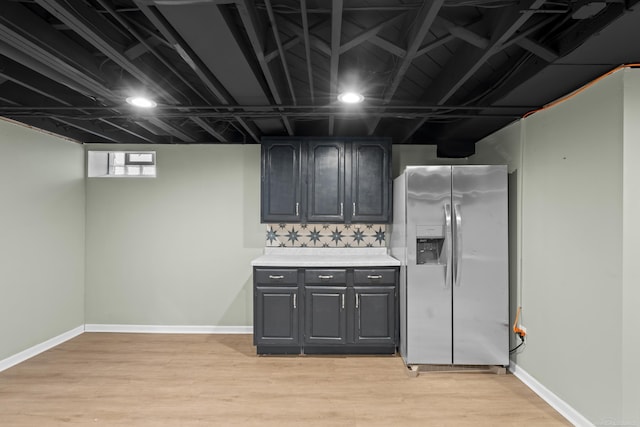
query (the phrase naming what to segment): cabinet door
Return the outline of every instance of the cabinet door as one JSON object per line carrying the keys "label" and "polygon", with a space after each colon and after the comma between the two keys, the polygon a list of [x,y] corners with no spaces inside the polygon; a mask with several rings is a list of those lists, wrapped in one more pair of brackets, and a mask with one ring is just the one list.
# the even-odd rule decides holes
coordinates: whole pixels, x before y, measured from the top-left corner
{"label": "cabinet door", "polygon": [[395,286],[354,286],[355,302],[355,342],[361,344],[395,344],[396,333],[395,320],[396,316],[395,295]]}
{"label": "cabinet door", "polygon": [[298,286],[261,286],[257,285],[255,295],[254,344],[259,345],[269,344],[287,346],[299,344],[298,321]]}
{"label": "cabinet door", "polygon": [[365,141],[354,141],[351,145],[351,180],[350,197],[347,208],[350,215],[351,222],[366,223],[387,223],[391,220],[390,197],[391,186],[390,171],[390,153],[391,145],[388,140],[367,140]]}
{"label": "cabinet door", "polygon": [[307,180],[307,222],[344,222],[345,159],[345,144],[340,141],[315,141],[311,140],[308,145]]}
{"label": "cabinet door", "polygon": [[306,344],[342,344],[346,343],[346,286],[305,286],[305,320],[304,324],[305,332],[305,338],[304,340]]}
{"label": "cabinet door", "polygon": [[301,222],[303,204],[301,198],[302,183],[300,178],[302,146],[300,140],[284,141],[262,141],[262,165],[261,188],[261,223],[274,222]]}

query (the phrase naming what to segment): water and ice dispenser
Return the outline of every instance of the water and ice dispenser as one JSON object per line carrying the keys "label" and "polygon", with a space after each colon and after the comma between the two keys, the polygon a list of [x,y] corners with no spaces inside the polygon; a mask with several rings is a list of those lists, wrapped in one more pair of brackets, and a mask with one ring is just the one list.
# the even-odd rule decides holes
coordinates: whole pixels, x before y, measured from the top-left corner
{"label": "water and ice dispenser", "polygon": [[416,264],[440,264],[445,240],[443,226],[441,225],[418,225],[416,231]]}

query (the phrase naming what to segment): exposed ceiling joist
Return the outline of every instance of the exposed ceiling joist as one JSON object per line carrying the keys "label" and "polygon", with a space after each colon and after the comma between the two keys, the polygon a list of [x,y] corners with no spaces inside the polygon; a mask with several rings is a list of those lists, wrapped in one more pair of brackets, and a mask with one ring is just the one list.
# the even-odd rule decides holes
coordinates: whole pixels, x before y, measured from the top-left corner
{"label": "exposed ceiling joist", "polygon": [[518,45],[523,48],[549,63],[551,63],[558,59],[558,54],[550,49],[526,37],[518,42]]}
{"label": "exposed ceiling joist", "polygon": [[305,51],[305,59],[306,63],[307,75],[310,97],[311,102],[315,104],[315,96],[314,83],[312,61],[311,57],[310,44],[308,16],[307,8],[306,4],[307,0],[300,0],[301,10],[301,18],[302,24],[304,45]]}
{"label": "exposed ceiling joist", "polygon": [[430,2],[425,2],[416,16],[407,45],[406,54],[402,59],[397,67],[392,80],[385,92],[383,102],[388,104],[396,92],[400,83],[404,77],[410,65],[415,58],[418,51],[437,16],[445,0],[435,0]]}
{"label": "exposed ceiling joist", "polygon": [[274,37],[279,54],[285,76],[289,90],[290,96],[292,100],[293,104],[297,104],[295,92],[289,71],[289,67],[287,63],[285,52],[280,37],[277,24],[271,3],[271,0],[265,0],[265,4],[266,6],[270,24]]}
{"label": "exposed ceiling joist", "polygon": [[398,57],[403,58],[407,56],[407,51],[391,42],[382,38],[378,36],[374,36],[368,41],[371,43],[387,51],[388,52],[393,54]]}
{"label": "exposed ceiling joist", "polygon": [[381,30],[390,25],[400,18],[404,17],[406,13],[402,13],[390,19],[386,19],[382,22],[374,26],[363,31],[359,34],[340,46],[339,53],[342,54],[365,42],[370,40],[377,36],[377,35]]}
{"label": "exposed ceiling joist", "polygon": [[72,90],[50,79],[45,79],[42,75],[23,65],[13,61],[4,60],[0,72],[0,77],[5,81],[11,81],[19,85],[28,90],[54,101],[59,105],[70,106],[72,107],[72,103],[65,100],[71,95],[78,102],[87,102],[87,98],[77,94]]}
{"label": "exposed ceiling joist", "polygon": [[[77,99],[78,97],[68,93],[73,91],[59,85],[57,88],[53,82],[46,82],[41,76],[29,69],[21,65],[7,62],[3,64],[1,76],[8,81],[12,81],[26,89],[52,102],[56,105],[68,107],[67,114],[71,114],[77,111],[86,114],[86,110],[77,108],[70,102],[64,99]],[[147,142],[155,142],[139,130],[130,129],[120,125],[111,120],[99,119],[101,123],[124,132],[140,140]],[[83,130],[91,129],[91,125],[86,123],[82,126],[76,126],[77,123],[70,121],[65,121],[66,124],[73,125],[77,128]],[[105,133],[103,130],[88,132],[94,135],[102,137]],[[43,107],[48,106],[42,100],[37,103]],[[60,122],[59,117],[55,116],[51,116],[52,119]],[[11,103],[17,106],[18,103]]]}
{"label": "exposed ceiling joist", "polygon": [[140,0],[134,0],[140,10],[159,31],[172,47],[192,69],[221,104],[227,104],[232,103],[230,100],[231,97],[224,88],[207,69],[206,67],[192,50],[186,44],[160,13],[146,5],[144,1]]}
{"label": "exposed ceiling joist", "polygon": [[504,44],[534,15],[535,11],[544,5],[545,0],[535,0],[523,11],[520,5],[506,10],[501,14],[500,21],[491,37],[489,45],[484,49],[479,49],[473,45],[467,45],[460,53],[454,57],[429,87],[429,91],[424,101],[430,103],[441,105],[447,102],[478,70],[488,59],[504,48]]}
{"label": "exposed ceiling joist", "polygon": [[71,126],[82,131],[96,136],[102,139],[116,143],[120,141],[112,136],[104,129],[100,128],[89,122],[77,120],[77,119],[55,117],[54,120],[65,125]]}
{"label": "exposed ceiling joist", "polygon": [[485,49],[489,46],[490,40],[484,37],[480,36],[474,32],[460,26],[455,26],[451,28],[450,27],[449,31],[451,35],[472,45],[476,47],[481,49]]}
{"label": "exposed ceiling joist", "polygon": [[211,135],[215,137],[218,141],[223,142],[228,142],[228,140],[222,133],[217,130],[203,119],[198,117],[191,118],[196,124],[202,128]]}
{"label": "exposed ceiling joist", "polygon": [[419,49],[416,53],[416,58],[425,54],[435,49],[448,43],[457,37],[453,34],[448,34],[441,37],[425,45]]}
{"label": "exposed ceiling joist", "polygon": [[[51,13],[80,35],[97,49],[149,88],[156,94],[174,104],[178,104],[182,102],[167,90],[167,80],[147,69],[143,70],[128,59],[121,47],[116,45],[114,41],[118,32],[102,15],[83,4],[76,4],[72,7],[65,3],[57,0],[37,0],[40,5]],[[173,135],[194,142],[194,138],[168,124],[164,124],[159,127]],[[117,98],[117,94],[111,94],[111,99]],[[108,32],[108,35],[100,32],[102,31]]]}
{"label": "exposed ceiling joist", "polygon": [[[149,143],[157,143],[158,141],[146,136],[138,129],[134,130],[124,125],[120,125],[111,120],[103,119],[99,119],[100,122],[104,123],[109,126],[113,127],[138,139],[142,140]],[[127,125],[130,126],[132,125]]]}
{"label": "exposed ceiling joist", "polygon": [[[283,51],[287,51],[297,45],[303,40],[302,36],[295,36],[281,44]],[[265,59],[268,63],[272,61],[280,56],[280,50],[277,46],[276,48],[265,54]]]}
{"label": "exposed ceiling joist", "polygon": [[193,143],[197,141],[196,137],[191,135],[183,129],[175,126],[157,118],[153,117],[150,117],[146,119],[150,124],[158,128],[179,140],[190,143]]}
{"label": "exposed ceiling joist", "polygon": [[[138,40],[139,44],[144,47],[146,52],[151,53],[187,87],[200,97],[203,101],[207,101],[206,97],[202,96],[199,90],[193,86],[190,81],[181,74],[174,66],[161,55],[156,50],[152,43],[156,39],[150,38],[151,42],[149,42],[134,28],[123,18],[104,0],[97,0],[104,9],[126,29]],[[201,119],[195,120],[194,118],[194,122],[208,133],[221,142],[229,142],[229,139],[221,132],[216,129],[205,121]],[[154,44],[157,45],[157,40]]]}
{"label": "exposed ceiling joist", "polygon": [[145,54],[150,52],[152,48],[160,44],[157,37],[147,37],[149,38],[144,38],[140,41],[136,43],[124,51],[125,56],[130,60],[134,60]]}
{"label": "exposed ceiling joist", "polygon": [[81,2],[75,4],[71,7],[65,0],[36,0],[36,2],[80,35],[88,42],[146,86],[152,89],[154,93],[172,103],[180,103],[179,99],[168,90],[169,85],[158,75],[135,64],[127,58],[122,47],[117,45],[114,40],[118,31],[99,13]]}
{"label": "exposed ceiling joist", "polygon": [[[258,142],[264,135],[360,136],[364,134],[393,136],[395,143],[425,143],[464,148],[527,111],[533,110],[621,63],[639,61],[640,47],[630,39],[640,39],[638,0],[608,0],[593,8],[588,2],[498,1],[467,1],[431,0],[417,3],[404,0],[334,0],[325,3],[315,0],[260,1],[244,0],[15,0],[0,2],[0,114],[86,142],[229,143]],[[147,88],[161,102],[153,112],[136,110],[122,103],[132,86]],[[349,109],[335,102],[337,93],[351,85],[364,89],[365,103]],[[512,107],[495,110],[497,104]]]}
{"label": "exposed ceiling joist", "polygon": [[[313,35],[308,35],[309,45],[327,57],[331,57],[331,47],[324,40],[317,36]],[[281,23],[282,27],[300,36],[300,37],[304,37],[305,31],[303,27],[293,23],[287,19],[283,19]],[[321,23],[312,27],[318,30],[322,29],[326,23],[332,21],[322,21]],[[312,29],[313,28],[308,28],[307,33]]]}
{"label": "exposed ceiling joist", "polygon": [[[418,51],[444,3],[444,0],[437,0],[430,2],[425,2],[418,12],[414,21],[408,40],[406,51],[396,68],[391,81],[384,92],[383,99],[383,104],[388,104],[394,96],[410,65],[417,56]],[[369,135],[373,135],[380,122],[381,117],[379,116],[370,120],[367,124]]]}
{"label": "exposed ceiling joist", "polygon": [[[169,24],[160,13],[146,5],[140,0],[134,0],[141,11],[160,32],[185,62],[195,73],[206,87],[217,99],[217,101],[224,105],[234,103],[232,97],[201,61],[201,60]],[[259,141],[257,129],[248,123],[243,119],[238,118],[236,119],[254,141]],[[212,132],[213,127],[207,125],[202,128],[222,142],[228,141],[222,134],[216,131]],[[216,134],[223,137],[221,140]],[[203,123],[198,123],[201,127]]]}
{"label": "exposed ceiling joist", "polygon": [[[528,56],[526,57],[514,58],[503,66],[497,73],[506,77],[502,82],[482,97],[482,103],[491,104],[504,98],[543,71],[549,65],[544,61],[540,61],[535,57]],[[627,9],[619,5],[612,4],[606,12],[591,20],[575,22],[571,38],[564,34],[557,35],[559,47],[558,58],[563,58],[580,47],[591,34],[598,33],[603,30],[615,20],[626,14],[631,13],[631,9]],[[507,45],[514,43],[519,44],[524,38],[528,37],[536,30],[553,21],[553,16],[546,21],[536,25],[524,31],[510,40]],[[576,84],[567,91],[573,91],[580,84]],[[634,0],[630,7],[639,3],[639,0]]]}
{"label": "exposed ceiling joist", "polygon": [[[342,26],[343,0],[332,0],[331,27],[331,45],[330,68],[330,85],[329,90],[330,98],[330,102],[336,99],[338,92],[338,69],[339,63]],[[332,114],[329,118],[329,128],[328,133],[331,137],[334,134],[335,118]]]}
{"label": "exposed ceiling joist", "polygon": [[81,46],[68,39],[63,37],[54,30],[43,20],[30,12],[20,4],[9,2],[0,2],[0,53],[49,77],[53,80],[61,83],[80,93],[90,96],[97,96],[110,100],[114,98],[110,90],[105,87],[106,80],[104,74],[101,74],[98,62]]}
{"label": "exposed ceiling joist", "polygon": [[[236,6],[255,56],[274,100],[277,105],[283,104],[283,100],[273,75],[265,58],[260,26],[253,3],[246,0],[238,0]],[[291,123],[288,118],[283,117],[282,120],[289,135],[293,135],[294,131]]]}

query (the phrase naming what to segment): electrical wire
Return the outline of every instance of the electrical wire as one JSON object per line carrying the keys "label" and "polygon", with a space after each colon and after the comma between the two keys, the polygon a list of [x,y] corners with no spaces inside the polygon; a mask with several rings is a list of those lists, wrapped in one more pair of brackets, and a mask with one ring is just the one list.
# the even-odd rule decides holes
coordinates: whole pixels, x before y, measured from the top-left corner
{"label": "electrical wire", "polygon": [[519,335],[518,336],[521,341],[517,346],[509,350],[509,352],[510,354],[515,352],[516,351],[525,344],[525,338]]}
{"label": "electrical wire", "polygon": [[518,336],[522,342],[512,349],[509,350],[509,353],[512,353],[519,349],[525,342],[526,332],[518,323],[519,320],[522,307],[520,305],[517,310],[513,326],[513,330],[514,334]]}

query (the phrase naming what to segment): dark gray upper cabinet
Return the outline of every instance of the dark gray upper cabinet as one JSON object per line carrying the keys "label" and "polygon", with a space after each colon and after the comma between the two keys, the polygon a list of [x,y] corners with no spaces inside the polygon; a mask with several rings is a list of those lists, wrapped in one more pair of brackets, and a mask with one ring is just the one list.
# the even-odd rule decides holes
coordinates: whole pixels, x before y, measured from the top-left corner
{"label": "dark gray upper cabinet", "polygon": [[271,140],[262,142],[261,206],[261,222],[301,222],[302,195],[301,167],[302,149],[301,140]]}
{"label": "dark gray upper cabinet", "polygon": [[390,155],[391,145],[389,140],[360,140],[351,143],[351,174],[350,179],[351,185],[350,198],[347,205],[350,210],[350,222],[365,223],[383,223],[390,222],[391,214],[390,196],[392,183],[390,177]]}
{"label": "dark gray upper cabinet", "polygon": [[345,184],[345,145],[342,141],[322,140],[320,141],[309,141],[307,148],[307,193],[308,199],[306,214],[306,222],[344,222]]}
{"label": "dark gray upper cabinet", "polygon": [[387,138],[283,138],[263,138],[262,148],[261,222],[298,223],[391,223],[391,140]]}

